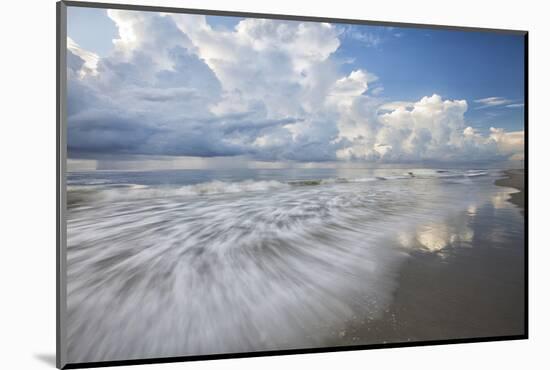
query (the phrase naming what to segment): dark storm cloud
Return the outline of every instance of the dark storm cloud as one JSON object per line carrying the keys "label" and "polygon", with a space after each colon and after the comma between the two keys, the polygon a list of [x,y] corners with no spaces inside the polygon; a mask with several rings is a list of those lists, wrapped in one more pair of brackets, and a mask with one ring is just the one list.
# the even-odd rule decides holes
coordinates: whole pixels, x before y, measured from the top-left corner
{"label": "dark storm cloud", "polygon": [[342,61],[334,57],[341,44],[342,35],[334,25],[250,19],[243,20],[230,30],[213,29],[202,16],[109,10],[108,14],[117,26],[119,32],[110,55],[101,58],[68,40],[68,150],[71,157],[143,155],[194,156],[245,156],[260,160],[331,161],[338,160],[402,162],[426,160],[459,161],[470,158],[498,159],[512,157],[521,159],[523,150],[523,131],[511,132],[492,127],[489,133],[476,131],[464,121],[469,102],[462,99],[444,99],[436,93],[416,101],[386,101],[368,94],[369,84],[378,78],[361,67],[343,75]]}

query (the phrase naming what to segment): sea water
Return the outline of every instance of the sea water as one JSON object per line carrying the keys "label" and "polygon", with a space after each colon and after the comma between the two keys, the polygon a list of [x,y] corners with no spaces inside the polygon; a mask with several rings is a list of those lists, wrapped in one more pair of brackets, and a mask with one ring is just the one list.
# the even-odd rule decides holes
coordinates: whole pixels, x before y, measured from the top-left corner
{"label": "sea water", "polygon": [[67,259],[67,292],[69,361],[77,362],[318,347],[334,340],[353,317],[360,317],[375,321],[389,304],[396,286],[400,265],[414,249],[443,255],[450,245],[471,243],[474,236],[468,216],[447,224],[447,219],[460,215],[475,215],[476,209],[488,205],[509,222],[501,237],[522,234],[521,214],[506,198],[516,190],[494,186],[494,181],[502,176],[501,171],[482,169],[292,169],[275,170],[187,170],[132,172],[99,171],[68,174]]}

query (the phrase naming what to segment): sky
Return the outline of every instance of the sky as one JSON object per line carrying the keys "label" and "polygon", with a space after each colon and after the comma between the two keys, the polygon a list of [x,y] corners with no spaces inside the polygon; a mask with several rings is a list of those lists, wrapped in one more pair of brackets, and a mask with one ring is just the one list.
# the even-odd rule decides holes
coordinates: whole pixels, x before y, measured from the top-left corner
{"label": "sky", "polygon": [[154,164],[225,163],[232,157],[240,162],[259,163],[333,163],[356,164],[497,162],[523,159],[524,123],[524,42],[522,36],[509,34],[306,22],[69,7],[67,12],[68,138],[69,159],[82,167],[97,167],[97,163],[112,161],[135,163],[154,160]]}

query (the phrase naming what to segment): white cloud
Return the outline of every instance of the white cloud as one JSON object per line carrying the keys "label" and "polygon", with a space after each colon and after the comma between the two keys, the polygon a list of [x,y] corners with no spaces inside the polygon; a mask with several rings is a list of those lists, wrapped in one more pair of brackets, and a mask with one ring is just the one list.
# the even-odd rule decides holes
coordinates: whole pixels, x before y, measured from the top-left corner
{"label": "white cloud", "polygon": [[360,95],[366,91],[368,87],[368,76],[366,72],[362,70],[356,70],[351,72],[348,76],[343,77],[337,80],[329,91],[329,97],[335,97],[339,100],[343,97],[355,97]]}
{"label": "white cloud", "polygon": [[491,127],[490,130],[490,140],[496,142],[499,152],[504,155],[514,157],[511,159],[518,160],[523,160],[524,155],[523,151],[524,141],[524,131],[507,132],[506,133],[504,129]]}
{"label": "white cloud", "polygon": [[513,103],[515,104],[509,104],[505,106],[508,108],[522,108],[524,107],[524,103]]}
{"label": "white cloud", "polygon": [[[97,65],[99,60],[99,56],[92,52],[83,49],[75,42],[69,37],[67,39],[67,48],[72,54],[77,56],[81,60],[69,60],[69,68],[72,67],[75,69],[79,70],[78,77],[83,78],[88,74],[97,75]],[[78,64],[71,64],[71,62]]]}
{"label": "white cloud", "polygon": [[[202,16],[171,15],[180,30],[189,36],[194,46],[193,50],[213,71],[225,89],[226,97],[215,110],[219,113],[234,111],[237,105],[246,111],[252,105],[263,104],[268,117],[283,116],[299,116],[317,109],[324,99],[326,91],[338,77],[335,64],[328,57],[337,50],[340,44],[337,30],[329,24],[288,22],[257,19],[244,19],[231,31],[221,32],[211,28]],[[231,100],[230,105],[224,102]]]}
{"label": "white cloud", "polygon": [[511,103],[512,101],[508,99],[501,97],[489,97],[485,98],[479,99],[473,101],[481,105],[475,109],[481,109],[493,107],[500,106]]}
{"label": "white cloud", "polygon": [[358,41],[362,43],[368,47],[377,47],[383,42],[383,38],[379,34],[372,32],[366,32],[358,30],[357,27],[350,26],[343,29],[343,35],[352,39]]}
{"label": "white cloud", "polygon": [[382,111],[391,111],[396,110],[400,108],[406,109],[411,108],[414,106],[414,102],[402,101],[395,101],[386,103],[380,105],[379,110]]}
{"label": "white cloud", "polygon": [[397,160],[443,159],[452,154],[454,148],[458,147],[463,134],[464,123],[463,116],[468,107],[465,100],[444,100],[436,94],[430,97],[425,97],[413,104],[411,110],[400,107],[391,112],[382,114],[379,118],[383,124],[377,135],[377,144],[384,144],[386,148],[382,156]]}
{"label": "white cloud", "polygon": [[[213,29],[204,16],[108,10],[119,31],[112,53],[102,58],[81,48],[73,42],[69,41],[69,151],[74,157],[84,153],[92,157],[106,154],[196,156],[247,156],[259,161],[270,160],[322,161],[345,160],[390,161],[498,159],[521,154],[523,137],[497,130],[485,136],[467,125],[463,117],[469,105],[464,100],[445,100],[436,94],[413,102],[385,101],[376,96],[384,89],[380,85],[371,91],[368,86],[379,78],[366,69],[356,69],[346,75],[339,72],[343,62],[333,56],[340,46],[341,30],[329,24],[247,19],[241,21],[232,29]],[[502,98],[493,97],[475,101],[486,106],[507,104]]]}
{"label": "white cloud", "polygon": [[383,93],[384,89],[384,87],[380,86],[378,86],[373,89],[372,88],[371,94],[375,96],[377,96]]}
{"label": "white cloud", "polygon": [[378,107],[379,114],[370,123],[364,122],[360,126],[364,130],[349,130],[341,129],[341,135],[354,144],[339,150],[338,155],[341,159],[373,159],[392,162],[429,160],[438,161],[466,161],[495,158],[505,159],[514,156],[515,160],[521,157],[523,152],[523,131],[508,133],[501,129],[491,129],[490,135],[484,135],[465,123],[464,115],[468,108],[466,100],[445,100],[435,94],[430,97],[425,97],[416,102],[395,102],[383,104]]}

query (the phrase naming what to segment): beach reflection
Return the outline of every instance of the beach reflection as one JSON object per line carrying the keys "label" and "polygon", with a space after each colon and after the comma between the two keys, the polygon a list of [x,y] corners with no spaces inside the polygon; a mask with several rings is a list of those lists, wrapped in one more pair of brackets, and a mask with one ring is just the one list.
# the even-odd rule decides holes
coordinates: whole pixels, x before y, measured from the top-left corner
{"label": "beach reflection", "polygon": [[450,218],[447,223],[431,223],[420,226],[412,233],[399,233],[398,240],[401,246],[410,249],[418,249],[436,253],[440,252],[446,248],[460,244],[462,246],[470,246],[474,236],[474,230],[467,225],[467,219],[464,217],[452,220]]}
{"label": "beach reflection", "polygon": [[[495,188],[484,202],[470,204],[465,211],[460,211],[453,215],[447,216],[443,221],[420,224],[411,230],[401,231],[397,233],[397,241],[400,246],[412,251],[416,250],[433,253],[443,258],[447,257],[450,249],[455,247],[472,248],[476,235],[475,228],[482,233],[477,237],[491,243],[486,245],[497,245],[501,243],[505,243],[512,233],[515,237],[520,234],[517,225],[522,223],[516,207],[508,201],[510,194],[516,191],[510,188]],[[504,221],[512,219],[518,222]]]}
{"label": "beach reflection", "polygon": [[491,199],[493,207],[496,209],[510,208],[510,204],[508,201],[511,193],[515,192],[513,191],[499,191],[499,192],[493,195]]}
{"label": "beach reflection", "polygon": [[473,238],[473,230],[465,225],[461,225],[457,228],[455,225],[439,224],[431,224],[423,227],[417,234],[417,238],[421,245],[430,251],[437,252],[441,250],[447,246],[452,245],[458,242],[465,242],[470,243]]}

